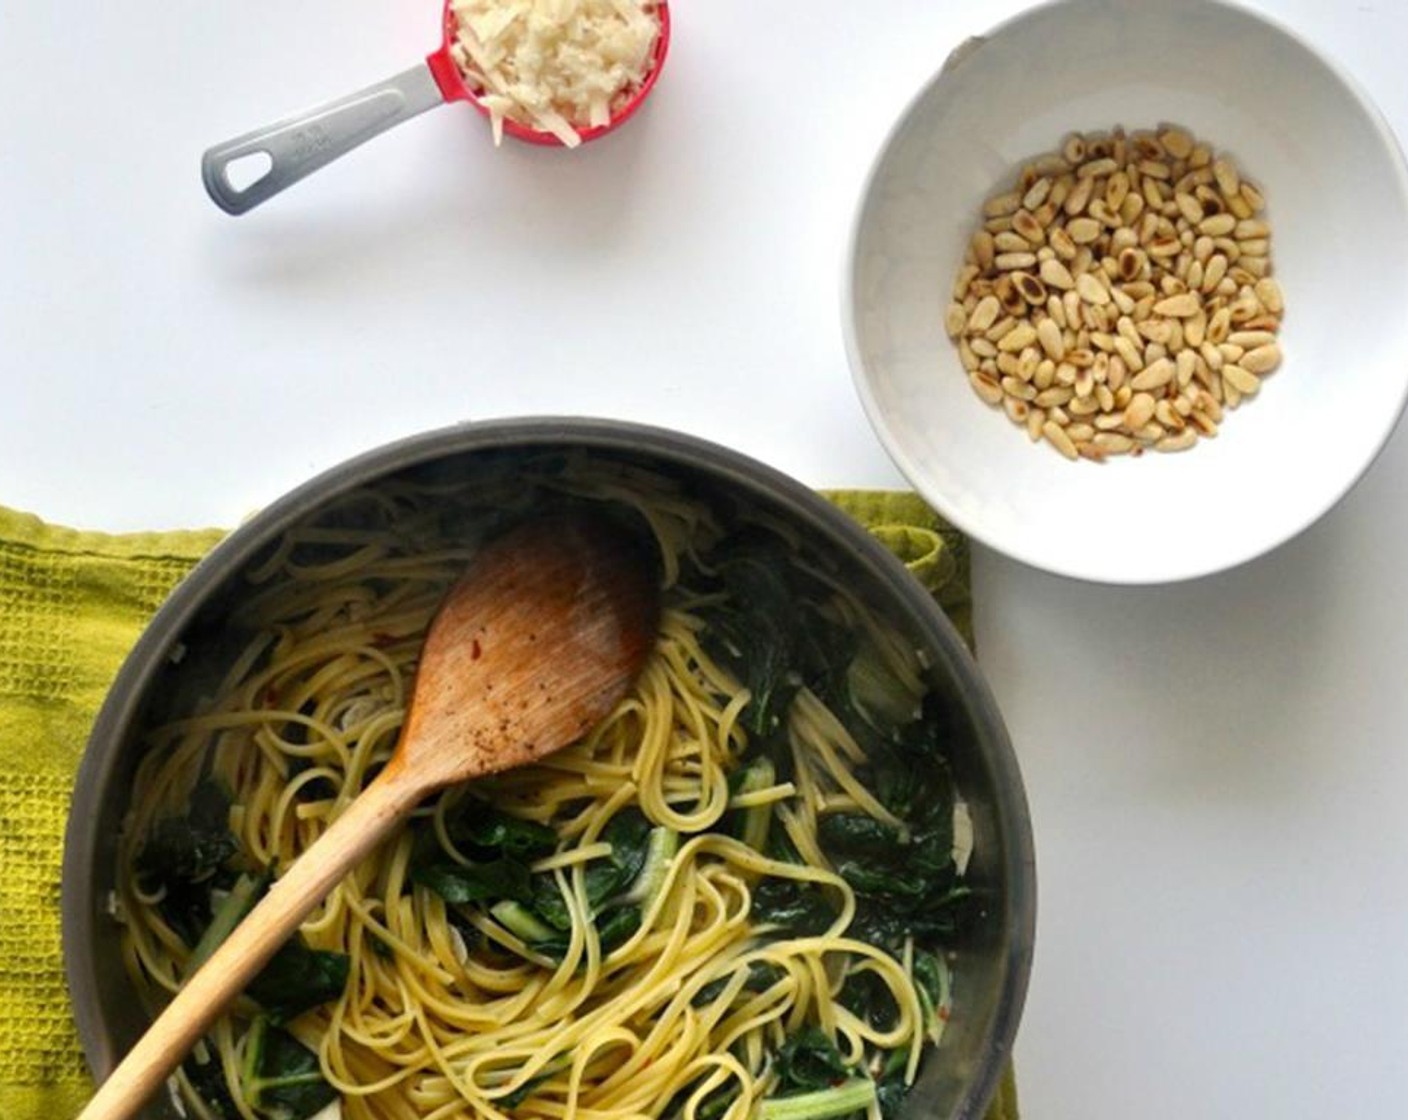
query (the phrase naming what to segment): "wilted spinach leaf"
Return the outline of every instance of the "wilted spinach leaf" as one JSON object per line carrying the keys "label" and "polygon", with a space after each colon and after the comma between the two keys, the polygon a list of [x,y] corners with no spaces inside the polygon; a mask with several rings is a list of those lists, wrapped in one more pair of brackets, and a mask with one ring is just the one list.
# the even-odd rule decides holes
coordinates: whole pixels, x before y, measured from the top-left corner
{"label": "wilted spinach leaf", "polygon": [[528,903],[533,895],[528,869],[523,863],[508,858],[466,866],[447,860],[412,869],[412,880],[430,889],[452,904],[495,901],[507,899]]}
{"label": "wilted spinach leaf", "polygon": [[641,925],[642,915],[639,907],[629,906],[611,908],[598,921],[598,936],[603,950],[610,950],[623,943],[638,931]]}
{"label": "wilted spinach leaf", "polygon": [[252,1024],[247,1038],[242,1085],[246,1099],[259,1114],[272,1120],[303,1120],[314,1115],[337,1098],[337,1092],[322,1077],[317,1054],[303,1046],[296,1038],[260,1017]]}
{"label": "wilted spinach leaf", "polygon": [[838,913],[814,884],[778,877],[766,877],[753,886],[750,916],[754,921],[778,925],[787,933],[797,936],[815,936],[824,933],[835,921]]}
{"label": "wilted spinach leaf", "polygon": [[775,1056],[775,1066],[778,1076],[778,1084],[774,1095],[785,1096],[827,1088],[847,1080],[851,1074],[834,1043],[816,1026],[807,1026],[786,1041]]}
{"label": "wilted spinach leaf", "polygon": [[571,914],[554,874],[550,872],[534,874],[531,880],[529,906],[547,925],[559,930],[565,931],[571,928]]}
{"label": "wilted spinach leaf", "polygon": [[867,969],[863,971],[854,971],[847,976],[838,997],[838,1002],[862,1020],[883,1031],[891,1030],[898,1021],[899,1008],[889,986],[875,970]]}
{"label": "wilted spinach leaf", "polygon": [[584,873],[585,888],[589,904],[595,907],[629,888],[639,874],[645,862],[651,829],[648,819],[637,808],[628,808],[616,814],[602,832],[601,839],[612,844],[612,853],[605,859],[592,861]]}
{"label": "wilted spinach leaf", "polygon": [[193,883],[176,880],[165,885],[165,892],[156,907],[162,918],[171,929],[177,933],[188,947],[195,948],[211,922],[214,910],[211,891],[218,885],[223,885],[217,877],[212,877]]}
{"label": "wilted spinach leaf", "polygon": [[190,948],[196,945],[213,917],[212,890],[228,888],[237,877],[227,865],[238,852],[238,841],[227,825],[231,800],[222,785],[212,778],[197,783],[184,814],[159,819],[150,831],[134,866],[143,888],[163,893],[156,907],[164,920]]}
{"label": "wilted spinach leaf", "polygon": [[[623,943],[640,928],[642,916],[639,908],[631,906],[609,908],[595,923],[602,951],[608,951]],[[570,943],[570,926],[569,929],[544,940],[535,940],[530,943],[534,950],[556,960],[562,959],[567,953]]]}
{"label": "wilted spinach leaf", "polygon": [[[834,922],[838,913],[828,900],[824,891],[817,889],[815,884],[778,876],[766,876],[752,887],[750,916],[754,921],[775,924],[781,927],[784,933],[796,936],[814,936],[825,932]],[[773,829],[765,855],[778,862],[801,864],[802,859],[783,829]]]}
{"label": "wilted spinach leaf", "polygon": [[788,578],[793,569],[787,548],[779,538],[747,530],[720,544],[709,560],[729,598],[725,604],[704,611],[706,649],[717,661],[729,668],[752,695],[739,720],[748,732],[763,741],[778,733],[802,680],[796,671],[798,626],[796,598]]}
{"label": "wilted spinach leaf", "polygon": [[905,1070],[908,1054],[903,1050],[897,1049],[889,1052],[885,1063],[877,1080],[876,1093],[882,1116],[886,1120],[897,1120],[904,1100],[909,1089],[905,1082]]}
{"label": "wilted spinach leaf", "polygon": [[973,892],[966,886],[959,884],[946,888],[935,889],[907,905],[892,896],[867,896],[863,902],[858,898],[857,914],[847,933],[877,946],[897,950],[907,936],[913,936],[922,944],[944,944],[950,942],[969,926],[975,912]]}
{"label": "wilted spinach leaf", "polygon": [[136,862],[137,871],[145,883],[169,886],[174,883],[192,883],[207,878],[219,870],[238,850],[237,840],[229,828],[230,796],[215,779],[205,779],[195,786],[185,815],[162,818],[153,827]]}
{"label": "wilted spinach leaf", "polygon": [[552,851],[557,843],[557,834],[548,826],[515,817],[477,801],[470,801],[460,805],[454,816],[447,821],[447,831],[451,840],[462,853],[473,858],[488,860],[495,855],[512,856],[529,862]]}
{"label": "wilted spinach leaf", "polygon": [[527,864],[557,847],[557,835],[551,828],[507,814],[475,800],[462,805],[446,822],[447,833],[455,848],[472,862],[466,865],[445,857],[430,828],[420,826],[412,859],[411,880],[432,890],[452,905],[489,904],[507,900],[535,906],[541,900],[550,905],[548,892],[552,876],[531,876]]}
{"label": "wilted spinach leaf", "polygon": [[931,1020],[937,1015],[942,1002],[942,996],[944,987],[943,966],[938,958],[926,952],[916,951],[913,960],[913,975],[926,1009],[926,1017]]}
{"label": "wilted spinach leaf", "polygon": [[205,1103],[209,1111],[220,1120],[239,1120],[240,1115],[227,1084],[222,1064],[212,1051],[203,1063],[193,1054],[184,1061],[182,1068],[192,1088]]}
{"label": "wilted spinach leaf", "polygon": [[895,828],[866,814],[845,812],[827,814],[819,818],[817,828],[818,838],[828,852],[864,856],[875,856],[892,860],[901,845],[900,834]]}
{"label": "wilted spinach leaf", "polygon": [[310,949],[298,934],[284,944],[246,989],[246,994],[260,1004],[274,1022],[287,1022],[303,1012],[337,998],[345,989],[350,970],[350,958],[342,953]]}

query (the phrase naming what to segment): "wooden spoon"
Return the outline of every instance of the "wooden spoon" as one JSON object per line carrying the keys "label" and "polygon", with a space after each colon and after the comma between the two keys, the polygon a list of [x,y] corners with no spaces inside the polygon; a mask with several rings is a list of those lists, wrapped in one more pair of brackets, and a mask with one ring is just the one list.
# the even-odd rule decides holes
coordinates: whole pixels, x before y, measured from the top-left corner
{"label": "wooden spoon", "polygon": [[417,671],[411,706],[394,755],[377,778],[271,888],[266,896],[182,988],[97,1092],[79,1120],[127,1120],[150,1097],[210,1025],[350,869],[394,829],[429,794],[451,784],[526,764],[579,739],[622,698],[654,642],[658,606],[654,576],[635,543],[611,525],[576,514],[526,523],[487,545],[448,593],[431,626]]}

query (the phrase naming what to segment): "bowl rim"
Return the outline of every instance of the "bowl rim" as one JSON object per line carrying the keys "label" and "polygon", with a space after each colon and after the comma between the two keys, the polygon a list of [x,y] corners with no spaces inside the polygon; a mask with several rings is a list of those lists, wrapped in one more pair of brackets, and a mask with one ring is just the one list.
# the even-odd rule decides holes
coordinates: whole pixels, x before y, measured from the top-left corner
{"label": "bowl rim", "polygon": [[459,455],[557,442],[600,452],[645,453],[658,461],[701,471],[711,479],[782,505],[812,530],[838,543],[887,586],[887,593],[933,643],[954,673],[976,721],[991,731],[984,753],[994,776],[996,812],[1004,827],[1009,911],[1005,931],[1009,944],[991,1024],[982,1042],[983,1065],[971,1077],[962,1115],[980,1115],[995,1093],[1008,1063],[1030,981],[1036,914],[1036,872],[1029,806],[1011,739],[992,691],[965,642],[930,594],[878,540],[820,494],[770,466],[702,438],[654,426],[599,418],[539,416],[460,423],[399,439],[340,462],[296,486],[230,532],[189,573],[150,619],[110,686],[87,741],[76,776],[64,838],[60,905],[65,975],[80,1040],[89,1067],[99,1080],[109,1075],[119,1056],[100,1014],[91,947],[101,932],[103,905],[97,896],[98,837],[89,823],[98,819],[104,792],[110,791],[124,731],[140,714],[143,697],[209,595],[245,566],[269,540],[340,493],[403,469]]}
{"label": "bowl rim", "polygon": [[[1159,586],[1191,581],[1243,566],[1283,546],[1316,524],[1356,488],[1386,448],[1408,407],[1408,353],[1404,353],[1396,406],[1382,413],[1382,423],[1363,444],[1363,451],[1339,487],[1326,499],[1291,519],[1259,543],[1185,569],[1138,574],[1103,568],[1098,564],[1066,563],[1042,556],[1040,549],[1024,545],[1022,539],[988,532],[980,517],[970,516],[960,504],[949,500],[942,488],[929,480],[895,434],[871,387],[872,379],[859,347],[855,282],[861,233],[880,171],[906,123],[955,68],[988,41],[1029,20],[1065,7],[1087,6],[1100,0],[1042,0],[961,41],[908,99],[886,131],[871,160],[852,214],[844,251],[840,289],[842,337],[853,384],[870,425],[893,463],[921,496],[953,524],[977,542],[1030,567],[1072,580],[1116,586]],[[1393,170],[1400,201],[1408,214],[1408,158],[1390,123],[1359,81],[1339,62],[1282,21],[1233,0],[1104,0],[1105,5],[1133,17],[1156,2],[1185,11],[1194,4],[1235,14],[1291,41],[1317,60],[1344,89],[1372,129]]]}

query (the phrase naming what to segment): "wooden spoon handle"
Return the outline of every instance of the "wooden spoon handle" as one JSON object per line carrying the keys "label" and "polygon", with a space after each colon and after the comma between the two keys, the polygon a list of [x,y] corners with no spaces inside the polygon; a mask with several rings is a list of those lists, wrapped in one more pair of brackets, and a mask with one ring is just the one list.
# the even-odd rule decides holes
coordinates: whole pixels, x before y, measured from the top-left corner
{"label": "wooden spoon handle", "polygon": [[151,1097],[220,1013],[244,988],[342,877],[407,815],[428,791],[394,761],[273,885],[265,897],[196,973],[188,978],[173,999],[98,1090],[77,1120],[128,1120]]}

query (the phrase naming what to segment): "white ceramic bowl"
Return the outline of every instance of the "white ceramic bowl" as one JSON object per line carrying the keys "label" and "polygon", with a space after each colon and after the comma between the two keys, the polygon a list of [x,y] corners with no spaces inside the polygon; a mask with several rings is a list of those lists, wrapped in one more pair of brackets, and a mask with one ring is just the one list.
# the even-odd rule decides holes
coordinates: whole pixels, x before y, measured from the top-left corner
{"label": "white ceramic bowl", "polygon": [[[1326,513],[1366,470],[1394,428],[1408,395],[1408,169],[1387,125],[1350,79],[1289,32],[1245,10],[1210,0],[1061,0],[1030,10],[959,48],[904,112],[876,159],[857,214],[845,276],[844,313],[848,352],[862,402],[884,445],[915,487],[958,526],[996,550],[1055,573],[1111,583],[1157,583],[1194,577],[1242,563],[1284,542]],[[1069,131],[1150,127],[1174,121],[1231,156],[1267,192],[1274,270],[1285,294],[1284,363],[1253,400],[1228,414],[1218,435],[1185,452],[1070,463],[977,399],[941,322],[954,278],[983,202],[1033,156],[1052,150]]]}

